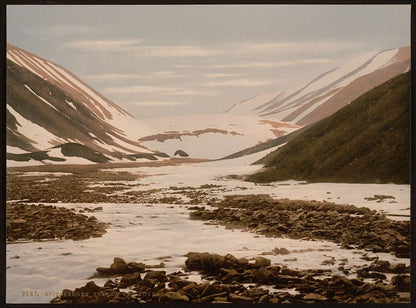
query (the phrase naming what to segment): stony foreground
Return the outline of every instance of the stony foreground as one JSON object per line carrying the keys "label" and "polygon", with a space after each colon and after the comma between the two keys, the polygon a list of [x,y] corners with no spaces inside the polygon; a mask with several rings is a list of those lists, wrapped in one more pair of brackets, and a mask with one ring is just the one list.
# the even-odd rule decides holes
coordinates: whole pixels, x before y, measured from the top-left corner
{"label": "stony foreground", "polygon": [[367,208],[358,208],[352,205],[342,205],[321,201],[306,201],[282,199],[277,201],[266,195],[242,195],[240,196],[226,196],[224,200],[216,204],[216,208],[212,210],[201,207],[194,207],[189,218],[204,220],[212,220],[232,228],[241,228],[269,236],[285,236],[296,239],[318,239],[331,241],[340,244],[344,248],[354,248],[370,250],[374,252],[389,252],[394,254],[398,257],[410,258],[410,221],[393,221],[378,213]]}
{"label": "stony foreground", "polygon": [[46,240],[67,239],[80,240],[87,239],[91,237],[101,237],[106,231],[107,224],[100,222],[93,216],[88,216],[81,214],[74,213],[74,209],[69,209],[48,205],[36,204],[8,204],[6,208],[6,218],[7,236],[6,238],[8,243],[19,240],[23,241],[28,240]]}
{"label": "stony foreground", "polygon": [[[296,270],[278,265],[271,265],[270,260],[263,257],[258,257],[252,262],[244,258],[238,259],[229,254],[223,256],[207,253],[189,252],[185,264],[185,271],[198,271],[206,280],[214,281],[198,283],[187,280],[185,272],[179,272],[168,274],[164,271],[148,269],[145,264],[133,262],[127,263],[122,258],[114,258],[114,262],[109,268],[99,267],[93,277],[112,277],[116,279],[108,279],[102,288],[93,281],[88,282],[85,286],[73,290],[63,289],[61,296],[53,299],[50,303],[137,303],[160,302],[233,303],[332,303],[336,302],[349,303],[388,303],[409,302],[409,297],[402,297],[403,293],[398,292],[409,292],[410,276],[403,274],[393,276],[391,284],[387,284],[380,281],[373,283],[364,282],[362,278],[349,279],[344,277],[334,275],[320,280],[318,276],[325,274],[325,270]],[[374,263],[371,268],[365,269],[401,273],[405,271],[404,267],[390,264],[386,261]],[[273,292],[261,286],[273,286]]]}

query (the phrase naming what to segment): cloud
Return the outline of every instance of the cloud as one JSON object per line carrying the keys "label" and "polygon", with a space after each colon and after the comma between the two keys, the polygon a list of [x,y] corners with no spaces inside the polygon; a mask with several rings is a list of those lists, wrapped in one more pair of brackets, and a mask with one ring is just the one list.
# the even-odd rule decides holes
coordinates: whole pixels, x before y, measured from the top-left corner
{"label": "cloud", "polygon": [[218,55],[222,54],[224,52],[220,49],[216,49],[206,48],[198,46],[186,45],[163,45],[161,46],[142,46],[135,51],[134,54],[135,56],[158,57],[202,57]]}
{"label": "cloud", "polygon": [[64,47],[73,48],[73,49],[92,50],[113,51],[128,51],[137,48],[137,45],[140,44],[141,40],[135,39],[127,39],[125,40],[87,40],[71,41],[64,44]]}
{"label": "cloud", "polygon": [[65,47],[86,50],[92,50],[126,52],[129,56],[144,57],[162,57],[166,58],[173,57],[186,57],[237,56],[271,56],[275,57],[280,56],[290,56],[294,54],[317,53],[331,53],[343,50],[348,50],[356,48],[361,45],[353,42],[337,41],[287,41],[277,42],[273,41],[269,42],[255,42],[233,43],[222,44],[214,47],[210,47],[195,45],[152,45],[145,41],[137,39],[123,39],[121,40],[87,40],[71,41],[64,44]]}
{"label": "cloud", "polygon": [[180,88],[171,87],[153,86],[131,86],[129,87],[111,87],[103,89],[103,92],[109,94],[126,94],[147,93],[161,93],[159,94],[173,92],[180,90]]}
{"label": "cloud", "polygon": [[145,74],[122,74],[114,73],[94,74],[90,74],[83,76],[83,78],[91,80],[101,81],[116,80],[127,80],[144,79],[148,79],[171,78],[178,78],[183,76],[172,71],[155,71],[157,72],[152,72]]}
{"label": "cloud", "polygon": [[203,83],[200,84],[206,86],[210,87],[227,86],[239,86],[243,87],[254,86],[259,86],[269,84],[273,82],[271,81],[258,80],[242,79],[234,79],[232,80],[215,81],[211,82]]}
{"label": "cloud", "polygon": [[252,44],[250,43],[244,43],[239,46],[243,50],[260,54],[275,53],[277,52],[281,54],[285,53],[289,53],[291,54],[295,53],[318,52],[318,53],[325,52],[334,52],[347,49],[354,49],[360,46],[360,45],[354,42],[344,41],[286,41],[278,42],[272,41],[274,42],[261,42]]}
{"label": "cloud", "polygon": [[83,78],[91,80],[104,81],[111,80],[113,80],[142,79],[146,77],[144,75],[136,74],[123,74],[109,73],[105,73],[103,74],[91,74],[83,76]]}
{"label": "cloud", "polygon": [[[331,63],[332,61],[331,59],[323,58],[306,58],[304,59],[293,60],[277,61],[256,61],[236,63],[218,64],[213,64],[209,65],[209,64],[204,65],[180,64],[175,66],[178,68],[184,68],[207,67],[217,69],[242,68],[260,68],[283,67],[287,67],[299,65],[316,64],[322,64]],[[220,75],[224,75],[223,77],[228,74],[218,74],[217,78],[222,76]],[[204,76],[209,77],[209,73]],[[215,76],[215,73],[210,75]],[[210,78],[215,78],[214,76]]]}
{"label": "cloud", "polygon": [[137,102],[129,103],[129,105],[141,106],[152,107],[156,107],[175,106],[187,105],[189,104],[188,102],[176,101],[141,101]]}
{"label": "cloud", "polygon": [[182,77],[182,75],[177,73],[174,71],[159,71],[155,72],[151,72],[149,75],[149,77],[164,78],[175,78]]}
{"label": "cloud", "polygon": [[182,96],[214,96],[218,95],[218,92],[214,91],[193,90],[179,90],[172,93],[169,93],[169,95]]}
{"label": "cloud", "polygon": [[176,87],[154,86],[125,86],[121,87],[109,87],[102,90],[103,93],[110,94],[157,94],[163,96],[214,96],[218,93],[214,91],[194,90],[190,90]]}
{"label": "cloud", "polygon": [[208,74],[203,74],[204,77],[211,78],[220,78],[237,77],[241,77],[247,75],[245,74],[241,74],[223,73],[206,73]]}

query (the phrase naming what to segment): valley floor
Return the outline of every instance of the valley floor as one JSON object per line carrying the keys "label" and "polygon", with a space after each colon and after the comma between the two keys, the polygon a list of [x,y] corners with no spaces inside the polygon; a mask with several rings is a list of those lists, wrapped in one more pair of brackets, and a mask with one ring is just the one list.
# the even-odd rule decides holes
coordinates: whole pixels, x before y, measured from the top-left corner
{"label": "valley floor", "polygon": [[[189,207],[211,204],[227,195],[266,194],[278,199],[317,200],[370,208],[386,215],[393,220],[410,220],[410,185],[309,183],[290,181],[259,185],[243,181],[242,176],[256,171],[260,168],[249,164],[266,154],[263,152],[237,159],[221,161],[201,162],[179,161],[173,165],[165,164],[146,165],[111,168],[104,167],[89,173],[86,181],[74,191],[70,198],[61,198],[65,192],[57,193],[52,201],[47,190],[49,183],[57,183],[66,177],[73,181],[76,172],[61,169],[40,171],[15,169],[9,171],[8,178],[12,179],[8,193],[8,204],[27,203],[53,204],[65,208],[71,208],[109,224],[106,234],[101,237],[76,241],[68,240],[15,242],[7,244],[6,269],[7,303],[48,303],[64,289],[73,289],[87,283],[97,267],[111,264],[114,257],[120,257],[129,262],[134,261],[154,265],[162,265],[167,273],[182,271],[185,259],[184,255],[191,251],[216,253],[222,255],[229,253],[239,258],[243,257],[252,259],[277,248],[285,248],[291,253],[287,255],[265,255],[273,263],[299,269],[320,269],[331,270],[322,277],[337,274],[344,275],[340,269],[341,263],[349,269],[347,277],[352,278],[357,276],[357,270],[365,266],[369,266],[374,258],[410,265],[409,258],[399,258],[387,253],[375,253],[358,249],[342,249],[337,243],[321,240],[303,240],[269,237],[250,232],[226,228],[211,221],[189,220]],[[45,194],[17,195],[16,189],[24,180],[45,189]],[[198,272],[190,272],[189,280],[199,282],[204,279]],[[102,286],[107,279],[94,278],[95,283]],[[90,199],[86,196],[89,192],[97,194],[95,199]],[[394,274],[386,274],[385,282],[389,282]],[[91,212],[87,211],[100,206],[102,210]]]}

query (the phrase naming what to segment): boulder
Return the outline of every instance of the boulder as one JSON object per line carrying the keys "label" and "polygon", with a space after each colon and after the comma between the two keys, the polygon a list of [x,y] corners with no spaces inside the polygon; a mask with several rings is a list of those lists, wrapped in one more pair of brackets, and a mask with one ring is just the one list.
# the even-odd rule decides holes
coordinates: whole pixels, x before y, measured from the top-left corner
{"label": "boulder", "polygon": [[274,273],[268,269],[264,268],[260,268],[260,269],[255,270],[253,274],[253,281],[259,283],[268,283],[272,281],[275,277]]}
{"label": "boulder", "polygon": [[325,301],[328,299],[324,296],[319,294],[313,293],[309,293],[307,294],[302,298],[305,300],[321,301]]}
{"label": "boulder", "polygon": [[119,284],[119,288],[125,288],[134,284],[140,281],[141,279],[140,273],[136,272],[137,273],[132,273],[123,275],[121,279]]}
{"label": "boulder", "polygon": [[290,251],[283,247],[281,248],[276,248],[278,247],[274,248],[273,253],[276,255],[285,255],[290,254]]}
{"label": "boulder", "polygon": [[408,275],[396,275],[398,276],[393,276],[391,282],[397,291],[405,292],[409,292],[410,290],[410,276]]}
{"label": "boulder", "polygon": [[189,302],[189,298],[185,295],[178,292],[166,292],[166,293],[160,296],[159,301],[162,302],[171,302],[169,303],[176,302]]}
{"label": "boulder", "polygon": [[254,301],[254,299],[250,297],[243,296],[239,295],[231,294],[229,296],[229,301],[233,303],[253,303]]}
{"label": "boulder", "polygon": [[204,271],[209,274],[218,274],[219,270],[224,266],[225,257],[217,254],[211,254],[206,252],[202,253],[197,253],[193,252],[186,255],[188,257],[185,263],[187,270],[200,270]]}
{"label": "boulder", "polygon": [[134,272],[143,272],[145,269],[146,265],[142,263],[132,262],[131,262],[127,264],[127,265],[129,272],[133,273]]}
{"label": "boulder", "polygon": [[114,272],[114,273],[119,274],[123,274],[128,272],[129,270],[129,269],[125,261],[122,259],[118,257],[115,257],[113,263],[110,267]]}
{"label": "boulder", "polygon": [[271,260],[260,256],[259,256],[255,258],[255,265],[258,267],[266,267],[271,265]]}
{"label": "boulder", "polygon": [[147,279],[152,280],[156,280],[161,282],[166,281],[167,281],[166,272],[164,271],[150,271],[148,272],[147,272],[144,278]]}

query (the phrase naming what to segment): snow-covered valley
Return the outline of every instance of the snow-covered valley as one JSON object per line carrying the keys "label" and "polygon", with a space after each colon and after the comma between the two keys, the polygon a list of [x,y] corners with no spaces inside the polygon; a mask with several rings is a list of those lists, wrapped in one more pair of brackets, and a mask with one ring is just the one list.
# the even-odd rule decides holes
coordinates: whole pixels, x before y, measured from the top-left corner
{"label": "snow-covered valley", "polygon": [[[197,220],[190,220],[188,207],[194,204],[150,203],[54,203],[60,207],[74,208],[78,211],[87,208],[103,207],[102,211],[86,214],[93,215],[100,221],[111,223],[106,233],[101,237],[78,241],[64,240],[36,242],[14,243],[7,245],[7,303],[47,303],[65,288],[73,288],[85,284],[93,273],[96,267],[109,265],[114,257],[154,265],[164,262],[164,271],[175,272],[183,269],[186,253],[193,251],[216,253],[223,255],[229,253],[237,257],[253,258],[277,248],[285,248],[291,252],[287,255],[265,255],[274,263],[286,265],[291,268],[306,269],[330,269],[329,275],[338,274],[340,263],[347,261],[347,265],[351,270],[349,276],[354,278],[358,268],[372,263],[362,256],[371,257],[377,256],[382,260],[409,265],[411,260],[396,257],[387,253],[377,253],[356,249],[343,249],[337,244],[327,241],[268,237],[254,233],[226,228],[215,223],[207,223]],[[247,174],[258,170],[259,166],[253,166],[249,164],[264,153],[258,153],[253,155],[231,160],[186,164],[176,166],[106,169],[100,170],[106,172],[124,172],[143,175],[138,181],[134,182],[127,189],[114,193],[122,195],[130,191],[139,191],[154,190],[159,197],[176,195],[187,201],[185,194],[181,196],[181,192],[194,188],[208,187],[204,191],[211,197],[220,198],[225,195],[240,194],[268,194],[275,198],[282,198],[312,200],[324,200],[341,204],[352,204],[359,207],[364,206],[384,213],[401,216],[388,216],[392,219],[408,220],[410,213],[410,185],[343,184],[317,183],[311,184],[293,181],[277,182],[265,185],[257,185],[237,179],[239,175]],[[388,195],[394,198],[381,201],[364,199],[376,195]],[[201,277],[194,271],[188,278],[193,281],[200,281]],[[27,175],[48,177],[52,174],[39,172]],[[103,285],[106,279],[93,279],[99,285]],[[322,262],[329,259],[335,261],[327,264]],[[65,176],[64,172],[55,176]],[[97,182],[98,186],[106,184]]]}

